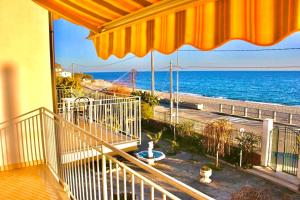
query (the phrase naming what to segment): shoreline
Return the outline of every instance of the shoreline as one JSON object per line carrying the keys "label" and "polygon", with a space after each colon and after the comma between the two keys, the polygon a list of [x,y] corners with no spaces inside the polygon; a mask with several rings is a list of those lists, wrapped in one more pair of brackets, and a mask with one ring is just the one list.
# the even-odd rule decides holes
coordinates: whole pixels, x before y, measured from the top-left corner
{"label": "shoreline", "polygon": [[[217,111],[218,108],[219,110],[219,104],[230,105],[236,106],[239,107],[245,107],[270,111],[275,111],[281,113],[286,113],[299,114],[300,116],[300,106],[293,106],[275,103],[263,102],[248,101],[240,100],[236,100],[225,98],[209,97],[191,93],[180,93],[179,96],[179,100],[184,102],[196,104],[203,104],[204,106],[204,110],[206,111],[213,112]],[[106,84],[104,83],[109,84],[113,85],[113,84],[107,81],[100,79],[96,79],[94,84],[90,85],[94,88],[101,88],[100,84],[98,83]],[[165,92],[157,91],[154,93],[162,99],[169,99],[169,93]],[[148,90],[137,88],[137,90],[139,90],[151,92],[152,91]],[[174,93],[173,97],[177,96]]]}

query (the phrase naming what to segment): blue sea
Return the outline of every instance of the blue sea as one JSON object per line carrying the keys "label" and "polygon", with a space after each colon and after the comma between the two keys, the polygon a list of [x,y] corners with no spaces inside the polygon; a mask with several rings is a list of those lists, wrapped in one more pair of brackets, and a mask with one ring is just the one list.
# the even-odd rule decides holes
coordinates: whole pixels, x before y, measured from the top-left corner
{"label": "blue sea", "polygon": [[[300,106],[300,71],[179,71],[179,92],[210,97],[223,98],[237,100],[251,101],[272,103],[296,106]],[[96,79],[103,79],[109,81],[117,81],[125,83],[128,82],[130,86],[130,73],[126,72],[99,72],[95,73],[89,73]],[[155,90],[166,92],[169,91],[169,72],[165,71],[155,72]],[[151,72],[137,72],[136,77],[136,87],[142,89],[151,89]],[[176,75],[175,71],[173,75],[174,83],[174,90],[176,90]]]}

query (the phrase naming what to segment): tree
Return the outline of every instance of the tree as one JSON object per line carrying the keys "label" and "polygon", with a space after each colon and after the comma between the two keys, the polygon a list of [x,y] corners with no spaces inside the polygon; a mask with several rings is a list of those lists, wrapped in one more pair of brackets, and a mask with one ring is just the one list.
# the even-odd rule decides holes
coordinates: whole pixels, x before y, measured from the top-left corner
{"label": "tree", "polygon": [[241,149],[243,154],[243,158],[244,160],[246,165],[249,165],[253,154],[256,149],[257,145],[257,144],[259,141],[258,137],[253,133],[244,133],[244,134],[237,137],[238,143],[239,141],[239,145],[240,151]]}
{"label": "tree", "polygon": [[230,149],[229,144],[232,132],[232,125],[228,120],[222,119],[220,120],[214,121],[206,125],[204,129],[204,134],[206,135],[207,139],[206,144],[207,142],[207,148],[209,152],[215,153],[216,157],[215,167],[219,167],[219,155],[220,155],[224,156],[225,150],[225,145],[228,145]]}

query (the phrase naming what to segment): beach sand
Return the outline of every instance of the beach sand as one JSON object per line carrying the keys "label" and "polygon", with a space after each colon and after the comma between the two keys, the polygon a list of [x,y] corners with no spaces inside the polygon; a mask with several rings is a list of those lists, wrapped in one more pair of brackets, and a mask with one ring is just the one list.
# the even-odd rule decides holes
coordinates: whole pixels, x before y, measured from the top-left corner
{"label": "beach sand", "polygon": [[[293,124],[300,125],[300,107],[294,106],[289,106],[277,104],[259,102],[255,102],[236,100],[226,99],[220,98],[206,97],[198,95],[188,94],[179,94],[179,102],[194,104],[204,104],[204,111],[211,112],[219,112],[220,108],[220,104],[224,104],[223,107],[223,112],[227,114],[231,114],[231,107],[234,106],[235,108],[235,115],[242,116],[244,115],[244,107],[248,107],[248,117],[253,118],[258,118],[258,109],[262,110],[261,111],[261,119],[270,118],[274,118],[274,110],[276,113],[276,121],[282,123],[289,124],[289,113],[293,113]],[[169,100],[171,94],[164,92],[155,91],[155,94],[161,99],[165,99]],[[101,83],[105,83],[107,85],[106,81],[100,80],[102,81],[96,80],[97,85],[91,86],[96,89],[97,87],[101,88]],[[173,97],[176,98],[176,94],[174,94]]]}

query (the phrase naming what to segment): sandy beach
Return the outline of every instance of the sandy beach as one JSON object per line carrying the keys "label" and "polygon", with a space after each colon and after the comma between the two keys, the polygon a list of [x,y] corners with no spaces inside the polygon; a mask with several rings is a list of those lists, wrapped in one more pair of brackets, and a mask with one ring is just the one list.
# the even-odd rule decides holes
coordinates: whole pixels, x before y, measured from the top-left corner
{"label": "sandy beach", "polygon": [[[220,98],[206,97],[198,95],[188,94],[179,94],[179,102],[194,104],[203,104],[203,110],[209,112],[219,112],[220,108],[220,104],[223,104],[223,112],[230,115],[232,106],[236,107],[235,108],[235,114],[240,116],[244,116],[244,107],[248,107],[248,116],[253,118],[257,118],[258,110],[261,110],[262,119],[265,118],[274,118],[274,112],[276,112],[276,121],[282,123],[289,123],[289,113],[293,113],[293,124],[300,124],[300,107],[294,106],[289,106],[271,103],[255,102],[236,100],[226,99]],[[107,81],[99,80],[95,80],[95,82],[90,85],[93,89],[107,87]],[[155,91],[155,94],[161,99],[169,100],[171,94],[164,92]],[[177,96],[174,94],[174,98]]]}

